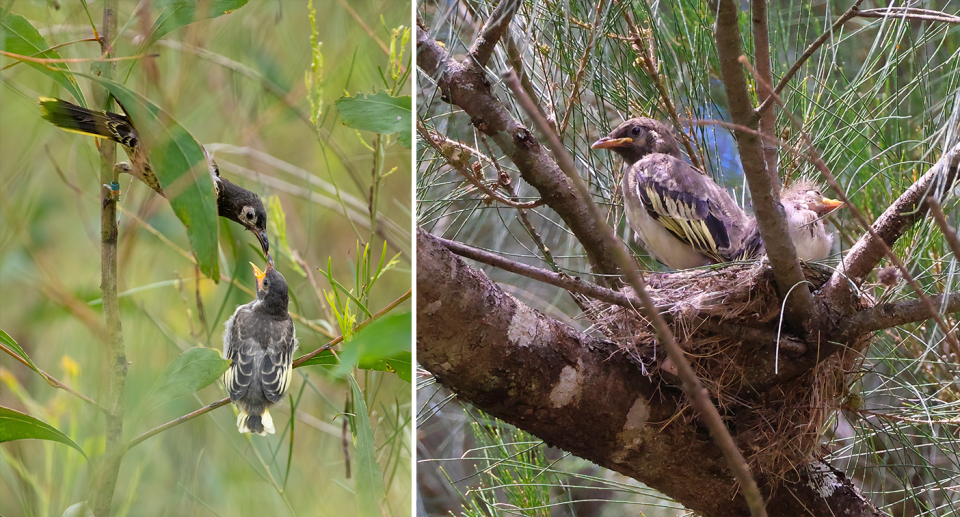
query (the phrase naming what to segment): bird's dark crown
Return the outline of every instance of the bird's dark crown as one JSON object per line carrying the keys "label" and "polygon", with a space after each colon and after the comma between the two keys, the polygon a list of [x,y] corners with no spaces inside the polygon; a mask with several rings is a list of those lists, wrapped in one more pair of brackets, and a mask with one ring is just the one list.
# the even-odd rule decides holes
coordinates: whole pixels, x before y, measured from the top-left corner
{"label": "bird's dark crown", "polygon": [[257,306],[256,310],[266,313],[281,316],[286,315],[289,301],[288,288],[284,277],[275,269],[271,262],[268,266],[263,280],[257,294],[257,298],[261,303]]}
{"label": "bird's dark crown", "polygon": [[603,138],[594,143],[592,147],[609,149],[617,153],[629,164],[635,163],[650,154],[657,153],[667,154],[681,159],[679,147],[671,129],[666,125],[654,119],[643,117],[637,117],[625,121]]}
{"label": "bird's dark crown", "polygon": [[255,233],[260,238],[264,253],[269,251],[266,237],[267,215],[261,199],[258,195],[231,182],[225,178],[220,177],[220,191],[218,199],[218,211],[219,215],[236,222]]}

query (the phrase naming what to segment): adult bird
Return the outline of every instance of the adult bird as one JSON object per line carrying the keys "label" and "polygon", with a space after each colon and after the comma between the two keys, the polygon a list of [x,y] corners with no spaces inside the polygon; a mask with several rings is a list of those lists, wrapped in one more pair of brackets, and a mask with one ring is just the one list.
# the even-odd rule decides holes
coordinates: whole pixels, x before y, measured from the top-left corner
{"label": "adult bird", "polygon": [[844,203],[826,197],[822,195],[819,185],[809,179],[802,179],[795,182],[783,190],[781,194],[781,202],[784,208],[791,239],[793,240],[798,256],[801,260],[810,261],[822,260],[830,254],[834,240],[834,235],[828,232],[822,219],[835,209],[843,208]]}
{"label": "adult bird", "polygon": [[718,263],[752,258],[758,255],[762,247],[754,218],[744,213],[727,191],[697,169],[681,159],[679,147],[669,127],[653,119],[640,117],[628,120],[592,145],[592,149],[609,149],[621,156],[627,164],[621,184],[628,224],[634,230],[641,245],[653,258],[674,269],[684,269]]}
{"label": "adult bird", "polygon": [[[42,118],[63,130],[113,140],[123,146],[130,160],[117,165],[117,170],[131,174],[162,196],[167,196],[153,171],[139,135],[132,121],[127,115],[108,112],[95,111],[58,99],[41,97],[39,102]],[[219,167],[204,147],[203,152],[214,184],[219,216],[235,221],[255,234],[265,255],[269,250],[269,243],[266,232],[267,216],[261,199],[254,193],[239,186],[220,176]]]}
{"label": "adult bird", "polygon": [[233,361],[223,378],[231,400],[240,411],[236,422],[240,433],[252,432],[262,436],[275,433],[275,428],[268,408],[281,401],[291,382],[293,354],[297,347],[294,324],[288,312],[288,294],[286,280],[274,267],[272,259],[268,256],[266,270],[262,271],[251,262],[257,281],[257,294],[255,300],[238,308],[226,323],[223,338],[223,358]]}

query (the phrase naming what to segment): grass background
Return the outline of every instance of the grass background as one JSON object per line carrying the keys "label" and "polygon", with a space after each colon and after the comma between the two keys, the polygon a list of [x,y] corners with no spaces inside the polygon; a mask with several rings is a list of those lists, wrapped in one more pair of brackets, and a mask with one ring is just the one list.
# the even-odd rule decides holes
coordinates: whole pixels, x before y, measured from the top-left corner
{"label": "grass background", "polygon": [[[410,24],[409,4],[384,0],[348,3],[318,3],[318,36],[324,56],[323,146],[308,118],[304,73],[312,62],[307,2],[254,2],[218,19],[197,22],[170,34],[149,50],[159,57],[136,62],[125,84],[163,107],[204,145],[221,143],[265,153],[337,185],[365,207],[373,164],[372,135],[341,126],[332,102],[344,94],[385,89],[378,68],[388,69],[390,28]],[[43,75],[20,63],[0,72],[0,327],[12,335],[42,369],[95,400],[106,400],[108,381],[102,340],[99,281],[99,158],[92,138],[61,131],[39,118],[37,96],[68,97]],[[289,400],[272,412],[279,432],[265,439],[237,433],[232,405],[179,426],[137,445],[124,459],[114,500],[114,515],[355,515],[354,478],[346,479],[341,411],[350,386],[318,367],[298,369],[289,393],[298,398],[294,441],[283,428],[291,416]],[[129,438],[225,396],[219,382],[137,419],[135,409],[165,366],[187,347],[204,346],[220,349],[223,324],[237,306],[253,299],[229,283],[198,279],[195,267],[176,248],[189,249],[185,231],[165,201],[144,185],[122,175],[119,229],[119,285],[121,314],[129,364],[126,433]],[[337,199],[312,180],[305,180],[258,159],[221,149],[216,155],[224,176],[266,198],[276,193],[286,214],[287,242],[311,268],[326,267],[329,257],[335,278],[352,287],[358,239],[369,237],[368,230],[353,231]],[[87,499],[92,471],[79,454],[62,445],[37,440],[0,444],[0,516],[60,516],[69,505]],[[410,506],[409,384],[391,373],[358,372],[370,412],[387,491],[385,508],[392,515],[408,515]],[[53,387],[7,355],[0,358],[0,405],[26,412],[66,432],[92,456],[103,451],[103,417],[96,409]],[[379,225],[386,228],[388,258],[401,252],[398,266],[384,275],[371,294],[369,308],[378,310],[410,289],[410,151],[394,145],[387,148],[386,170],[397,167],[381,189]],[[330,338],[316,328],[339,333],[321,292],[295,270],[270,227],[271,250],[291,289],[291,310],[312,321],[313,329],[298,323],[299,355],[325,344]],[[92,36],[91,26],[79,2],[5,1],[4,9],[27,18],[52,46]],[[261,264],[254,237],[235,224],[220,220],[221,270],[251,289],[255,285],[249,260]],[[116,56],[131,55],[158,12],[135,16],[138,2],[121,0]],[[59,49],[63,58],[98,58],[99,44],[79,41]],[[89,1],[95,23],[101,23],[102,4]],[[120,62],[115,76],[123,78],[133,62]],[[383,239],[372,242],[373,258],[379,260]],[[90,63],[72,63],[71,69],[89,73]],[[322,275],[313,271],[319,289],[330,289]],[[129,214],[142,220],[165,239],[148,231]],[[90,84],[81,78],[79,83],[90,100]],[[0,57],[0,67],[14,62]]]}

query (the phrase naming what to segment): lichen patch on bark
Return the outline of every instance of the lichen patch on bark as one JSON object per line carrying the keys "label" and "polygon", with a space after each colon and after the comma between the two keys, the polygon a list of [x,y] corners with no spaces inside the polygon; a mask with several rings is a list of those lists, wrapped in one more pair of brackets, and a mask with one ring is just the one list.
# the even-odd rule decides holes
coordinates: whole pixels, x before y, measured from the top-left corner
{"label": "lichen patch on bark", "polygon": [[582,362],[576,368],[572,366],[568,365],[563,368],[560,374],[560,381],[553,389],[550,394],[551,407],[555,408],[559,408],[571,403],[578,403],[581,397],[583,377],[582,368]]}
{"label": "lichen patch on bark", "polygon": [[540,329],[540,322],[537,312],[522,303],[517,302],[515,311],[510,323],[507,334],[508,338],[512,344],[523,347],[527,347],[535,343]]}

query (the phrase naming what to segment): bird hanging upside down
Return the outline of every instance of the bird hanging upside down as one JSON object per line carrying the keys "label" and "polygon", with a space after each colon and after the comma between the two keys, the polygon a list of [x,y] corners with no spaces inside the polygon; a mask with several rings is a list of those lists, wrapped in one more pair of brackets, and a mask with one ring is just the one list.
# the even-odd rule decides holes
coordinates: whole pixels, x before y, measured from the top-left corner
{"label": "bird hanging upside down", "polygon": [[[127,115],[92,110],[58,99],[42,97],[39,102],[42,111],[41,118],[66,131],[113,140],[123,146],[130,160],[116,165],[117,170],[131,174],[162,196],[166,195],[156,175],[152,170],[146,151],[141,144],[141,139],[131,119]],[[261,199],[254,193],[239,186],[220,176],[219,168],[211,155],[201,146],[214,184],[219,216],[235,221],[256,235],[264,254],[269,252],[269,244],[266,232],[267,216]]]}
{"label": "bird hanging upside down", "polygon": [[294,324],[288,312],[288,291],[285,279],[274,267],[272,259],[268,256],[268,263],[264,272],[251,262],[257,281],[257,295],[255,300],[239,307],[226,323],[223,338],[223,358],[233,361],[223,378],[231,400],[239,410],[237,425],[240,433],[252,432],[262,436],[275,433],[275,427],[268,409],[282,399],[291,382],[293,354],[297,347]]}

